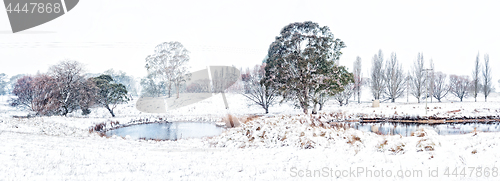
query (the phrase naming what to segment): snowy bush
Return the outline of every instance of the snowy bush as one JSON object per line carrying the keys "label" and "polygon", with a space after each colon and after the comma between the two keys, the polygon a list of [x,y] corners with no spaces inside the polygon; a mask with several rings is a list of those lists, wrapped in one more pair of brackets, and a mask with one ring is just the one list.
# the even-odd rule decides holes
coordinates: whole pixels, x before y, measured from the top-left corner
{"label": "snowy bush", "polygon": [[426,129],[421,129],[419,130],[414,132],[412,135],[420,138],[417,143],[416,146],[417,151],[434,151],[437,146],[442,146],[436,137],[438,135],[434,130]]}
{"label": "snowy bush", "polygon": [[264,147],[268,148],[290,146],[305,149],[309,149],[319,147],[331,147],[338,142],[343,144],[348,143],[355,147],[363,147],[363,136],[356,133],[361,132],[353,129],[346,130],[342,128],[334,128],[317,120],[307,115],[301,115],[299,116],[278,116],[270,118],[258,118],[243,124],[239,127],[231,129],[217,137],[210,140],[212,145],[219,147],[234,147],[238,148],[255,147]]}

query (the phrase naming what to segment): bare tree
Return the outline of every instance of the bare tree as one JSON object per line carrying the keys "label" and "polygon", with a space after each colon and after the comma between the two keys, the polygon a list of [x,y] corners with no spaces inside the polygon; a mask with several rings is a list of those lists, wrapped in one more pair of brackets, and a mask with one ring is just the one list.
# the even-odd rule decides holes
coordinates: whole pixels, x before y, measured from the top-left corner
{"label": "bare tree", "polygon": [[437,72],[435,73],[434,84],[433,82],[434,87],[432,93],[433,97],[437,99],[440,103],[441,101],[441,99],[445,97],[448,93],[450,89],[448,84],[446,83],[447,75],[441,72]]}
{"label": "bare tree", "polygon": [[269,112],[269,107],[275,103],[277,96],[277,91],[266,85],[263,79],[265,75],[265,63],[262,65],[257,65],[245,75],[245,83],[247,88],[249,92],[241,94],[243,95],[254,103],[260,106],[264,109],[266,114]]}
{"label": "bare tree", "polygon": [[155,49],[154,54],[146,57],[146,69],[148,70],[148,74],[154,75],[154,77],[158,77],[167,83],[168,95],[171,98],[172,86],[173,84],[176,88],[177,94],[177,99],[179,95],[179,89],[182,82],[186,81],[187,77],[187,66],[186,64],[189,60],[189,52],[181,43],[177,42],[165,42],[156,46]]}
{"label": "bare tree", "polygon": [[410,78],[411,86],[411,94],[415,97],[417,98],[419,104],[422,95],[424,92],[425,80],[426,78],[424,70],[424,62],[423,53],[418,53],[417,58],[412,68],[411,79]]}
{"label": "bare tree", "polygon": [[38,74],[35,76],[25,76],[17,80],[17,82],[12,92],[17,97],[11,100],[11,106],[18,107],[25,107],[32,111],[36,112],[37,115],[48,115],[56,113],[59,106],[58,105],[59,101],[57,101],[58,95],[57,96],[58,91],[56,91],[57,87],[54,79],[46,74]]}
{"label": "bare tree", "polygon": [[384,77],[383,62],[383,57],[382,50],[379,50],[378,55],[376,53],[372,59],[371,78],[371,84],[370,88],[375,100],[379,100],[381,97],[383,92],[384,86],[384,82],[383,75]]}
{"label": "bare tree", "polygon": [[69,113],[79,108],[80,107],[79,103],[80,93],[80,89],[86,80],[83,75],[84,72],[82,64],[78,62],[69,60],[65,60],[56,65],[50,67],[49,71],[49,75],[55,79],[56,84],[59,97],[58,99],[60,107],[60,113],[65,116]]}
{"label": "bare tree", "polygon": [[480,81],[480,69],[479,52],[476,57],[476,59],[474,63],[474,68],[472,74],[472,94],[475,100],[476,103],[477,101],[477,96],[480,91],[480,86],[481,88]]}
{"label": "bare tree", "polygon": [[435,78],[435,71],[434,66],[433,59],[430,59],[430,61],[431,75],[429,77],[430,81],[429,79],[429,85],[428,85],[430,90],[430,94],[432,95],[426,95],[431,98],[431,104],[433,101],[433,95],[435,84],[434,86],[435,80],[434,82]]}
{"label": "bare tree", "polygon": [[411,81],[411,74],[409,70],[406,76],[406,94],[407,102],[409,102],[409,96]]}
{"label": "bare tree", "polygon": [[483,77],[483,93],[485,97],[485,103],[487,100],[488,95],[492,92],[493,89],[491,79],[492,81],[491,72],[491,68],[489,64],[489,56],[490,55],[486,54],[484,56],[484,65],[482,73]]}
{"label": "bare tree", "polygon": [[406,78],[403,72],[402,66],[401,65],[397,59],[396,53],[392,53],[391,56],[390,60],[386,63],[384,81],[385,85],[384,94],[392,101],[390,102],[395,102],[395,100],[403,95],[405,90],[405,82],[406,84],[405,78]]}
{"label": "bare tree", "polygon": [[355,84],[351,83],[347,85],[346,84],[345,90],[341,92],[334,95],[333,98],[338,102],[340,106],[346,105],[348,104],[348,100],[352,97],[354,90],[354,85]]}
{"label": "bare tree", "polygon": [[468,76],[463,76],[451,75],[450,78],[450,92],[458,98],[459,98],[462,103],[463,99],[464,98],[468,96],[468,92],[470,88],[471,84],[471,81]]}
{"label": "bare tree", "polygon": [[363,82],[362,73],[361,69],[362,70],[361,58],[358,56],[356,59],[356,60],[353,65],[354,83],[354,97],[358,99],[358,103],[360,103],[360,99],[361,89]]}

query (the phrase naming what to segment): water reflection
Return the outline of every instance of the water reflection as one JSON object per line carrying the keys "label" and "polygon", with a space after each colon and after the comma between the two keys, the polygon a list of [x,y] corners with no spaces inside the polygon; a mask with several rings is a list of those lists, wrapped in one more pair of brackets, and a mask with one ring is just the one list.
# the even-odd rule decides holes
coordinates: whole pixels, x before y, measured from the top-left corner
{"label": "water reflection", "polygon": [[434,129],[439,135],[447,135],[464,134],[473,132],[474,130],[482,132],[500,132],[500,125],[498,122],[488,123],[457,123],[435,124],[406,123],[380,122],[382,123],[367,123],[351,122],[347,122],[343,125],[356,129],[368,132],[372,132],[384,135],[394,135],[411,136],[412,133],[421,128]]}
{"label": "water reflection", "polygon": [[156,123],[136,125],[120,128],[113,130],[107,131],[106,135],[110,136],[114,135],[126,137],[124,136],[128,135],[134,139],[144,138],[145,139],[154,139],[171,140],[175,140],[183,138],[198,138],[205,137],[216,136],[222,133],[223,128],[218,127],[214,124],[210,123],[190,122],[173,122],[169,123]]}

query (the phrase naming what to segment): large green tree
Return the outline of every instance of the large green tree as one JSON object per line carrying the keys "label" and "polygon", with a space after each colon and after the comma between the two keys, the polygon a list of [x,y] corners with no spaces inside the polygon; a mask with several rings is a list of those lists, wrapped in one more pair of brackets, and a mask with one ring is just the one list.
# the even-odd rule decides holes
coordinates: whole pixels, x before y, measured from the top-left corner
{"label": "large green tree", "polygon": [[339,58],[342,53],[340,50],[345,47],[344,42],[339,39],[335,39],[329,28],[326,26],[321,27],[316,23],[308,21],[301,23],[293,23],[284,27],[269,48],[266,68],[266,76],[265,81],[271,85],[286,100],[294,100],[306,115],[312,102],[314,106],[313,113],[316,113],[316,105],[321,103],[330,96],[343,91],[345,85],[353,81],[353,75],[347,71],[345,67],[334,64]]}
{"label": "large green tree", "polygon": [[115,107],[116,109],[117,104],[126,102],[130,99],[127,96],[127,92],[126,87],[122,84],[113,83],[113,78],[109,75],[101,75],[98,77],[93,78],[93,80],[99,89],[97,98],[97,102],[108,110],[113,117],[115,117],[114,110]]}

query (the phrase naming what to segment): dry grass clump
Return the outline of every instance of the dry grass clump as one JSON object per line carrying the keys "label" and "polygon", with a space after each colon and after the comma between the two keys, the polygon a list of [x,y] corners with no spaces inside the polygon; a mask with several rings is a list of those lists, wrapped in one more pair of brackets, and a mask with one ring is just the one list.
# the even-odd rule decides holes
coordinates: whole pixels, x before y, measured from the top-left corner
{"label": "dry grass clump", "polygon": [[354,145],[356,141],[357,142],[361,142],[361,138],[355,135],[350,136],[352,137],[346,142],[352,145]]}
{"label": "dry grass clump", "polygon": [[89,133],[96,131],[99,132],[103,131],[106,126],[106,123],[104,122],[100,122],[102,123],[99,123],[90,128],[89,129]]}
{"label": "dry grass clump", "polygon": [[396,154],[397,153],[404,153],[405,150],[404,149],[406,145],[403,143],[399,143],[397,144],[393,147],[388,150]]}
{"label": "dry grass clump", "polygon": [[229,114],[227,116],[222,118],[222,121],[225,122],[227,128],[229,128],[238,127],[242,125],[240,124],[246,124],[259,117],[262,117],[258,115],[254,115],[244,116],[239,117]]}
{"label": "dry grass clump", "polygon": [[417,151],[434,151],[435,149],[436,144],[431,140],[429,139],[422,139],[418,141],[416,147],[417,147]]}

